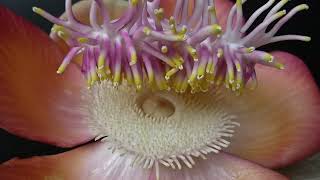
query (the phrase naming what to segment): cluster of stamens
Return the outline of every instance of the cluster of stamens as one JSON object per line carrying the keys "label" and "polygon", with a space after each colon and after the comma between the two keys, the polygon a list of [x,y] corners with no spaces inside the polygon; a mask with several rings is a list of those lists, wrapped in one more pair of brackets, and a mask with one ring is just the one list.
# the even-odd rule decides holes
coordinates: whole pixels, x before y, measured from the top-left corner
{"label": "cluster of stamens", "polygon": [[[124,80],[134,85],[139,90],[145,81],[153,89],[167,90],[174,89],[181,94],[189,89],[192,92],[207,91],[212,84],[218,86],[222,84],[240,94],[244,87],[249,85],[253,89],[257,83],[255,64],[261,64],[281,69],[285,68],[282,64],[278,63],[271,54],[255,49],[266,44],[286,40],[295,40],[310,41],[309,37],[297,35],[274,36],[283,24],[299,11],[309,8],[306,4],[300,5],[293,9],[285,16],[286,10],[279,11],[289,0],[282,0],[272,8],[262,23],[251,32],[244,35],[258,17],[276,1],[270,0],[253,14],[246,23],[242,25],[242,5],[245,1],[237,0],[228,17],[228,24],[224,33],[217,19],[214,0],[204,0],[194,1],[193,13],[189,12],[191,0],[177,0],[173,16],[165,18],[164,9],[160,7],[160,0],[129,0],[128,8],[121,18],[112,20],[109,15],[107,9],[101,0],[93,0],[90,13],[90,25],[82,24],[75,18],[71,8],[72,4],[71,0],[66,0],[66,8],[67,20],[58,19],[38,7],[32,10],[55,24],[52,31],[67,43],[71,48],[57,72],[60,74],[64,72],[68,64],[78,55],[82,55],[82,71],[90,87],[96,83],[105,80],[111,80],[116,87]],[[271,30],[266,32],[268,25],[282,17]],[[99,10],[104,22],[99,23],[97,15]]]}

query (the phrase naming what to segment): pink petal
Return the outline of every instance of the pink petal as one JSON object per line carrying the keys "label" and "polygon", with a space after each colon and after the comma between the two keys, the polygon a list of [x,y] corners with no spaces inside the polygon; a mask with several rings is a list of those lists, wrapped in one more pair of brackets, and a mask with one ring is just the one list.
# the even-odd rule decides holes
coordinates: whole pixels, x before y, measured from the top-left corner
{"label": "pink petal", "polygon": [[48,35],[3,7],[0,7],[0,23],[4,27],[0,29],[1,38],[0,51],[0,57],[1,61],[0,68],[0,77],[1,81],[0,92],[0,127],[10,132],[23,137],[62,146],[73,146],[88,141],[93,136],[84,122],[86,111],[83,107],[85,103],[81,98],[81,90],[84,84],[79,70],[74,66],[69,69],[64,76],[57,76],[56,71],[63,56],[58,47],[49,39]]}
{"label": "pink petal", "polygon": [[176,170],[174,171],[170,169],[161,168],[160,179],[163,180],[184,180],[188,179],[193,180],[223,180],[284,180],[289,179],[271,170],[267,169],[255,164],[250,162],[233,156],[228,154],[221,153],[214,155],[210,155],[207,160],[200,160],[200,162],[196,162],[195,167],[191,169],[185,168],[181,170]]}
{"label": "pink petal", "polygon": [[257,67],[257,75],[259,84],[257,89],[251,92],[246,92],[240,97],[229,96],[229,105],[230,111],[236,115],[241,126],[236,133],[232,141],[229,152],[239,156],[259,163],[267,167],[281,167],[302,159],[315,153],[320,150],[320,119],[319,115],[320,111],[320,98],[319,89],[315,83],[308,69],[300,59],[290,54],[282,52],[274,52],[273,55],[279,60],[287,66],[283,71],[261,66]]}
{"label": "pink petal", "polygon": [[15,159],[0,165],[0,179],[11,180],[19,180],[30,179],[34,180],[53,179],[76,180],[118,180],[120,176],[124,179],[140,180],[145,179],[150,175],[150,172],[139,168],[130,168],[130,161],[133,159],[128,159],[124,157],[120,157],[115,153],[111,153],[106,144],[102,143],[93,143],[62,154],[52,156],[38,157],[27,159],[20,159],[22,160]]}
{"label": "pink petal", "polygon": [[[107,145],[102,143],[95,143],[58,155],[42,157],[35,157],[30,159],[18,160],[19,159],[12,160],[0,166],[0,179],[11,180],[21,180],[25,179],[40,180],[46,179],[85,180],[155,180],[155,173],[154,169],[147,170],[137,167],[131,167],[132,158],[128,156],[120,156],[116,153],[112,153],[107,149]],[[198,180],[227,179],[249,180],[253,179],[266,180],[281,180],[288,179],[277,173],[244,160],[239,159],[230,155],[222,154],[210,156],[208,160],[202,160],[196,161],[196,166],[192,169],[185,167],[181,170],[175,170],[164,168],[160,168],[160,180]]]}
{"label": "pink petal", "polygon": [[216,5],[217,17],[219,21],[219,23],[223,28],[224,30],[226,27],[227,21],[229,13],[231,9],[234,4],[232,1],[228,0],[215,0]]}

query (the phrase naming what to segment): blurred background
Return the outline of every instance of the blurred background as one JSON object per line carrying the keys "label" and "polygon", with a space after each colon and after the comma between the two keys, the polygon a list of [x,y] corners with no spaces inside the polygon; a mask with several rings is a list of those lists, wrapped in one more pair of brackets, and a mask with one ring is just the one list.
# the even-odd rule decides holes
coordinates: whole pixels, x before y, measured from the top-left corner
{"label": "blurred background", "polygon": [[[320,84],[320,68],[319,57],[316,52],[319,51],[319,38],[315,36],[320,32],[316,29],[320,21],[320,4],[318,0],[292,0],[285,8],[289,10],[299,4],[306,3],[310,6],[310,10],[299,13],[286,24],[281,30],[279,34],[289,34],[294,33],[311,36],[313,40],[309,43],[294,41],[277,43],[264,47],[264,50],[270,51],[273,50],[281,50],[289,52],[303,59],[311,71],[319,86]],[[21,157],[23,158],[38,155],[43,155],[54,154],[65,151],[70,149],[63,149],[40,143],[31,141],[11,135],[0,129],[0,163],[15,157]],[[12,10],[17,14],[24,17],[47,32],[50,30],[52,25],[42,18],[32,12],[32,7],[35,6],[48,10],[52,14],[59,17],[64,11],[64,0],[0,0],[0,5],[5,6]],[[302,179],[298,177],[302,174],[310,174],[309,180],[320,180],[320,178],[314,178],[311,174],[319,171],[319,177],[320,175],[320,162],[316,160],[316,156],[295,166],[287,168],[286,170],[280,170],[285,173],[289,173],[297,179]],[[258,8],[267,2],[267,0],[249,0],[244,6],[244,13],[247,18]],[[73,2],[75,3],[80,0],[74,0]]]}

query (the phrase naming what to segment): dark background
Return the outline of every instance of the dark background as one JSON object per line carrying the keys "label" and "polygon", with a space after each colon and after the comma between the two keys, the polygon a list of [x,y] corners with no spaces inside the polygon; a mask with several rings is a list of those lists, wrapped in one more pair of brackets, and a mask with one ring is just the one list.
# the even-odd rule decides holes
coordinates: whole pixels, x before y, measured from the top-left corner
{"label": "dark background", "polygon": [[[305,61],[312,72],[319,86],[320,83],[320,65],[318,64],[319,58],[319,45],[318,43],[320,39],[316,36],[318,32],[317,27],[320,23],[320,5],[318,0],[291,0],[285,8],[289,10],[296,5],[303,3],[307,3],[310,7],[310,10],[301,12],[299,13],[286,24],[281,30],[280,34],[299,34],[311,36],[313,40],[309,43],[294,41],[274,44],[270,46],[264,47],[264,50],[281,50],[289,52],[298,56]],[[28,157],[36,155],[40,155],[55,154],[69,149],[63,149],[40,143],[31,141],[14,136],[0,129],[0,163],[5,161],[14,157]],[[52,25],[45,20],[33,13],[31,9],[34,6],[40,7],[47,10],[54,15],[58,16],[64,12],[64,1],[62,0],[0,0],[0,4],[9,8],[19,15],[23,16],[48,32]],[[248,0],[244,7],[246,18],[262,5],[268,1],[266,0]]]}

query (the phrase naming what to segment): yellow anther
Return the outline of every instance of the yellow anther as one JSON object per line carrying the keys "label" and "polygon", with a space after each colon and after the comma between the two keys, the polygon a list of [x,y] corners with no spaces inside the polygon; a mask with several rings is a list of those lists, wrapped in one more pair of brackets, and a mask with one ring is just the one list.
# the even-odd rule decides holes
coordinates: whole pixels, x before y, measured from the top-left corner
{"label": "yellow anther", "polygon": [[88,43],[89,41],[89,39],[84,37],[81,37],[76,40],[80,43]]}
{"label": "yellow anther", "polygon": [[280,11],[277,13],[276,14],[277,17],[279,18],[285,15],[286,15],[286,10],[281,10],[283,11]]}
{"label": "yellow anther", "polygon": [[236,3],[237,7],[240,8],[242,7],[242,0],[237,0]]}
{"label": "yellow anther", "polygon": [[98,69],[98,75],[101,81],[108,79],[107,78],[107,76],[104,70],[105,69]]}
{"label": "yellow anther", "polygon": [[206,73],[210,73],[211,69],[213,65],[213,62],[211,61],[209,61],[206,67]]}
{"label": "yellow anther", "polygon": [[266,54],[263,58],[264,61],[271,63],[274,61],[274,57],[270,54]]}
{"label": "yellow anther", "polygon": [[175,18],[172,16],[169,18],[169,25],[177,24],[176,23]]}
{"label": "yellow anther", "polygon": [[212,28],[212,32],[214,35],[218,35],[222,33],[222,27],[217,24],[215,24],[211,26]]}
{"label": "yellow anther", "polygon": [[136,6],[138,4],[139,0],[131,0],[131,4],[134,6]]}
{"label": "yellow anther", "polygon": [[138,92],[142,90],[142,85],[140,84],[136,84],[136,89]]}
{"label": "yellow anther", "polygon": [[164,16],[164,9],[162,8],[158,8],[160,9],[156,9],[155,8],[154,13],[156,16],[158,21],[159,21],[163,20]]}
{"label": "yellow anther", "polygon": [[182,83],[180,90],[181,93],[183,93],[187,90],[188,86],[188,81],[186,80],[185,79]]}
{"label": "yellow anther", "polygon": [[188,52],[192,57],[194,61],[198,61],[198,57],[196,49],[195,49],[191,46],[187,46],[187,50]]}
{"label": "yellow anther", "polygon": [[152,30],[150,28],[146,27],[144,27],[143,32],[148,36],[151,34]]}
{"label": "yellow anther", "polygon": [[55,24],[52,28],[51,31],[54,32],[59,32],[60,31],[65,32],[66,31],[65,27],[58,25]]}
{"label": "yellow anther", "polygon": [[239,90],[243,87],[242,86],[241,83],[243,82],[237,82],[236,85],[236,89]]}
{"label": "yellow anther", "polygon": [[142,82],[141,78],[139,74],[133,73],[133,77],[135,85],[136,85],[136,88],[138,91],[141,90],[142,86]]}
{"label": "yellow anther", "polygon": [[186,26],[184,26],[180,29],[182,30],[178,33],[180,34],[184,34],[185,35],[186,34],[188,30]]}
{"label": "yellow anther", "polygon": [[196,80],[197,73],[192,73],[189,78],[188,81],[188,83],[192,86],[193,85],[195,80]]}
{"label": "yellow anther", "polygon": [[275,62],[275,66],[279,69],[281,70],[285,69],[285,66],[283,64],[277,62],[276,64]]}
{"label": "yellow anther", "polygon": [[88,73],[87,79],[87,83],[88,89],[90,89],[92,85],[91,81],[92,83],[92,79],[90,75]]}
{"label": "yellow anther", "polygon": [[224,54],[224,53],[223,49],[219,48],[217,53],[217,57],[220,58],[222,58]]}
{"label": "yellow anther", "polygon": [[104,53],[101,53],[98,58],[98,69],[103,69],[105,64],[105,57],[106,57]]}
{"label": "yellow anther", "polygon": [[148,82],[151,86],[153,84],[154,80],[154,73],[150,73],[148,76]]}
{"label": "yellow anther", "polygon": [[311,37],[305,36],[304,39],[304,41],[309,42],[311,41]]}
{"label": "yellow anther", "polygon": [[288,0],[281,0],[281,4],[284,5],[290,1]]}
{"label": "yellow anther", "polygon": [[231,70],[228,70],[228,78],[229,82],[227,83],[233,84],[235,82],[233,69],[229,69]]}
{"label": "yellow anther", "polygon": [[197,79],[199,80],[203,78],[204,78],[205,70],[205,68],[203,67],[199,67],[197,73]]}
{"label": "yellow anther", "polygon": [[310,7],[306,4],[302,4],[298,6],[299,10],[308,10],[309,8]]}
{"label": "yellow anther", "polygon": [[142,90],[142,84],[138,84],[134,85],[136,86],[136,91],[139,92]]}
{"label": "yellow anther", "polygon": [[176,34],[177,33],[176,22],[176,21],[172,15],[169,20],[169,24],[173,33]]}
{"label": "yellow anther", "polygon": [[180,70],[176,68],[174,68],[170,70],[166,73],[165,78],[167,80],[169,80],[171,76],[172,76],[177,72]]}
{"label": "yellow anther", "polygon": [[209,83],[206,81],[201,81],[199,84],[200,91],[203,92],[208,92],[209,91],[210,83]]}
{"label": "yellow anther", "polygon": [[61,64],[58,69],[57,72],[57,74],[60,74],[64,73],[65,70],[67,66],[66,64]]}
{"label": "yellow anther", "polygon": [[105,66],[105,73],[109,75],[111,74],[111,71],[109,66]]}
{"label": "yellow anther", "polygon": [[215,64],[213,64],[209,72],[209,74],[214,74],[214,71],[216,67]]}
{"label": "yellow anther", "polygon": [[175,67],[181,70],[183,69],[183,65],[182,65],[184,62],[183,58],[179,55],[177,54],[176,56],[172,58],[172,60],[175,64]]}
{"label": "yellow anther", "polygon": [[59,37],[65,41],[67,41],[69,38],[69,34],[67,34],[67,33],[62,31],[58,31],[57,34]]}
{"label": "yellow anther", "polygon": [[246,48],[246,53],[253,53],[251,52],[255,51],[255,47],[248,47],[250,48]]}
{"label": "yellow anther", "polygon": [[235,64],[237,72],[241,72],[241,67],[240,63],[237,63]]}
{"label": "yellow anther", "polygon": [[95,83],[99,80],[98,76],[96,72],[92,72],[92,73],[91,77],[92,75],[91,86],[95,84],[93,83]]}
{"label": "yellow anther", "polygon": [[34,12],[40,15],[44,14],[46,12],[42,9],[37,7],[34,7],[32,8],[33,12]]}
{"label": "yellow anther", "polygon": [[105,72],[105,66],[104,68],[105,64],[105,57],[104,53],[101,53],[98,58],[98,76],[99,76],[101,80],[105,80],[107,77],[106,73]]}
{"label": "yellow anther", "polygon": [[54,25],[51,30],[52,32],[56,33],[59,37],[65,41],[70,37],[70,35],[66,29],[65,28],[65,27],[57,25]]}
{"label": "yellow anther", "polygon": [[188,37],[184,34],[180,34],[176,35],[176,40],[179,41],[185,41],[187,38]]}
{"label": "yellow anther", "polygon": [[133,77],[132,78],[131,72],[125,74],[125,79],[127,82],[127,83],[131,85],[134,84]]}
{"label": "yellow anther", "polygon": [[129,64],[131,65],[129,66],[135,65],[137,62],[137,55],[135,51],[134,50],[131,54],[130,60],[131,60]]}
{"label": "yellow anther", "polygon": [[211,14],[215,16],[216,14],[216,10],[214,6],[208,6],[208,10]]}
{"label": "yellow anther", "polygon": [[121,75],[121,73],[116,73],[113,80],[113,84],[114,86],[118,86],[120,81]]}
{"label": "yellow anther", "polygon": [[161,52],[164,53],[164,54],[168,52],[168,47],[166,46],[162,46],[161,48]]}

